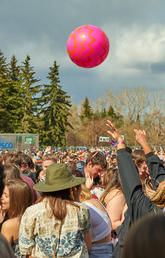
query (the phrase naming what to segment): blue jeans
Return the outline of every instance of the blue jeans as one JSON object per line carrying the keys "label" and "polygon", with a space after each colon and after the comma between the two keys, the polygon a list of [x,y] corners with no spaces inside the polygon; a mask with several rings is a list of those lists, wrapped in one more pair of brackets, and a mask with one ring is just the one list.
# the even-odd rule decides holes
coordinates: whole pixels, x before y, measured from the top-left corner
{"label": "blue jeans", "polygon": [[112,256],[112,254],[114,247],[112,242],[106,242],[108,243],[96,244],[98,245],[93,245],[89,253],[89,257],[92,258],[111,258]]}

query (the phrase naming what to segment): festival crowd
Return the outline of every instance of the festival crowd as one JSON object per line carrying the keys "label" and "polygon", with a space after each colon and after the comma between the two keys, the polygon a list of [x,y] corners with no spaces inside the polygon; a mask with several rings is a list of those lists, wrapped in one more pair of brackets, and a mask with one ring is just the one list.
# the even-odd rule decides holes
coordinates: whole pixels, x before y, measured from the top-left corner
{"label": "festival crowd", "polygon": [[145,131],[134,129],[135,139],[139,147],[134,150],[125,145],[122,135],[108,119],[106,126],[108,135],[112,138],[110,149],[93,148],[82,151],[53,151],[50,146],[45,149],[34,152],[1,152],[0,159],[0,258],[16,257],[29,258],[61,257],[88,258],[160,258],[164,258],[165,216],[165,151],[152,149]]}

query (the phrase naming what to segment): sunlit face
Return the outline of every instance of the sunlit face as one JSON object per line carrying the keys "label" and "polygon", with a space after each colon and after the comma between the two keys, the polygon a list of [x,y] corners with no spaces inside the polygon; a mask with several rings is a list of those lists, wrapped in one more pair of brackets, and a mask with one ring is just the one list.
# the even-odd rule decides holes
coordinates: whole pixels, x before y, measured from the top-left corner
{"label": "sunlit face", "polygon": [[4,189],[1,199],[1,204],[2,210],[7,211],[8,211],[8,210],[10,206],[10,201],[9,190],[7,186],[5,186]]}
{"label": "sunlit face", "polygon": [[92,164],[89,164],[88,168],[88,172],[89,174],[92,178],[96,178],[97,176],[101,176],[104,171],[104,170],[101,165],[93,165],[92,167]]}
{"label": "sunlit face", "polygon": [[46,173],[46,170],[48,166],[54,164],[54,161],[50,160],[45,160],[44,162],[43,160],[42,167],[44,172]]}

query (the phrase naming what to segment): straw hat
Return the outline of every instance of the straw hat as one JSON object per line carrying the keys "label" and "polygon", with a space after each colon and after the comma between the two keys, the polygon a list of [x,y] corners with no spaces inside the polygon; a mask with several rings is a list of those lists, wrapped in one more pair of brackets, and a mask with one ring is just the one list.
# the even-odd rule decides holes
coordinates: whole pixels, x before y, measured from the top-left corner
{"label": "straw hat", "polygon": [[40,192],[52,192],[66,189],[71,188],[75,186],[79,185],[85,182],[85,178],[81,177],[77,177],[73,176],[71,171],[69,169],[66,164],[62,163],[56,163],[49,166],[48,167],[46,171],[46,178],[44,182],[40,182],[34,185],[34,189]]}

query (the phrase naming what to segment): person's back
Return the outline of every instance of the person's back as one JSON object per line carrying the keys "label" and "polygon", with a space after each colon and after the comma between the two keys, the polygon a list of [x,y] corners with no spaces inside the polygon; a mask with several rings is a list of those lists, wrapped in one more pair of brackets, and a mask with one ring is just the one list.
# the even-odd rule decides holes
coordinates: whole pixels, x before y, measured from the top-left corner
{"label": "person's back", "polygon": [[96,257],[108,258],[112,257],[113,245],[112,241],[111,240],[111,224],[110,219],[106,211],[105,207],[101,204],[99,200],[92,198],[92,194],[90,192],[85,186],[86,185],[82,184],[82,191],[80,196],[80,200],[83,201],[88,206],[90,214],[91,221],[92,235],[92,246],[88,256],[91,258],[98,258]]}
{"label": "person's back", "polygon": [[84,241],[82,231],[88,231],[90,226],[89,217],[89,212],[87,208],[84,204],[76,203],[73,205],[67,204],[67,214],[65,218],[62,222],[53,216],[51,216],[52,211],[48,204],[46,199],[28,208],[24,214],[21,223],[19,241],[20,249],[22,254],[27,254],[32,245],[36,244],[32,252],[32,257],[52,257],[53,253],[56,243],[57,238],[59,238],[56,251],[57,253],[57,257],[75,257],[88,257],[88,251]]}
{"label": "person's back", "polygon": [[91,243],[90,217],[88,207],[75,201],[79,201],[79,196],[81,189],[81,184],[85,182],[84,178],[73,177],[71,172],[65,164],[56,164],[49,165],[47,169],[45,181],[37,183],[34,187],[34,189],[41,193],[38,203],[28,208],[25,212],[21,220],[21,223],[19,235],[19,244],[20,250],[23,255],[30,255],[33,257],[72,257],[79,258],[77,257],[87,258]]}

